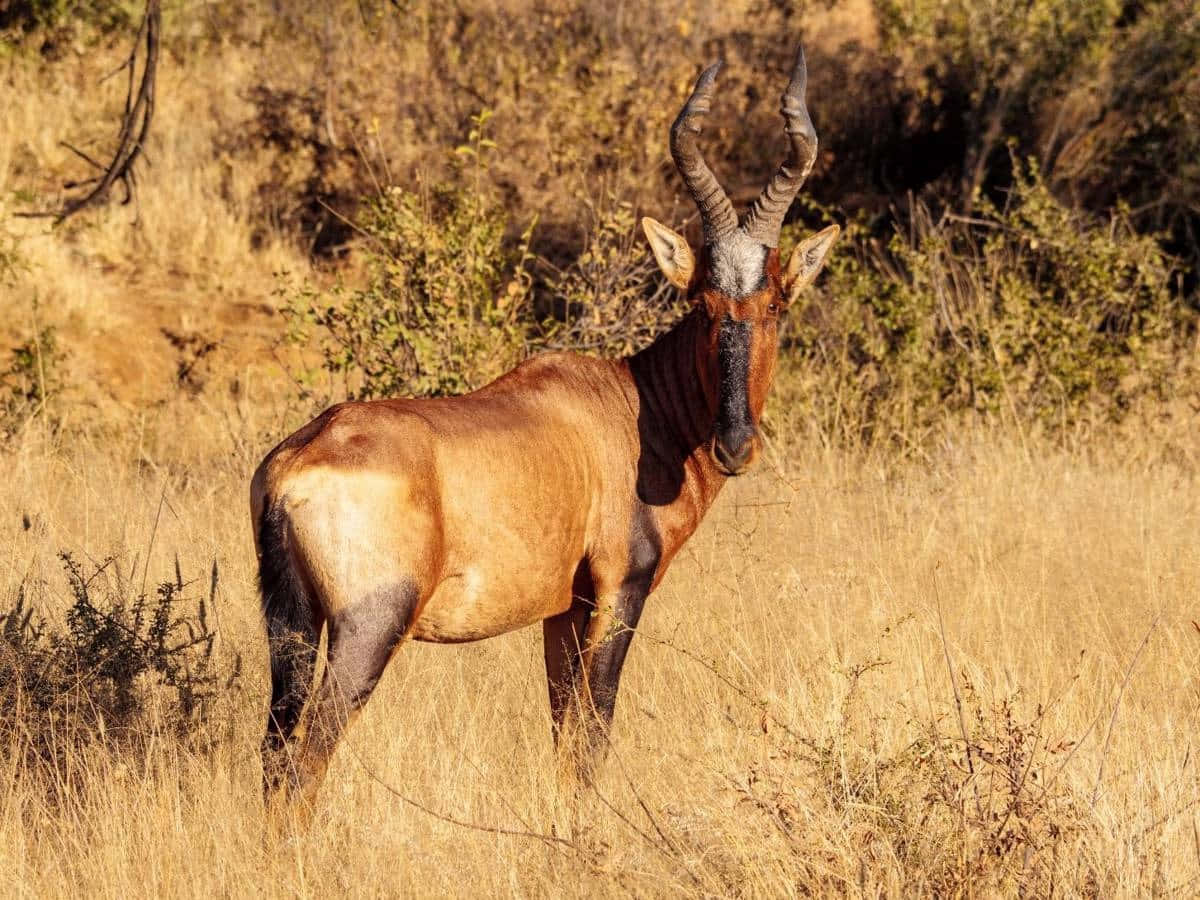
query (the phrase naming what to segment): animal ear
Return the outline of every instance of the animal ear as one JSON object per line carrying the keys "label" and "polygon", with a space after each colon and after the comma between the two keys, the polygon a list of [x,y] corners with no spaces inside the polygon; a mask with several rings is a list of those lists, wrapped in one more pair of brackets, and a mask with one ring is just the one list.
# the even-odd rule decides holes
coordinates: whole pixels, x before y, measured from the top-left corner
{"label": "animal ear", "polygon": [[682,290],[686,290],[690,282],[695,266],[694,254],[685,238],[650,217],[643,217],[642,225],[657,262],[663,273],[671,283]]}
{"label": "animal ear", "polygon": [[840,234],[840,227],[834,224],[800,242],[793,251],[788,261],[783,279],[784,292],[789,304],[794,301],[802,289],[813,282],[823,266],[830,250]]}

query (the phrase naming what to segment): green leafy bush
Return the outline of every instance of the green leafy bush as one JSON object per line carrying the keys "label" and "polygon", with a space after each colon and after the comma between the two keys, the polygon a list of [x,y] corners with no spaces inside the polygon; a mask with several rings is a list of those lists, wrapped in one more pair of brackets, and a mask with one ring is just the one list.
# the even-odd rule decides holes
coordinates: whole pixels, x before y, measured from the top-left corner
{"label": "green leafy bush", "polygon": [[351,398],[452,394],[474,388],[507,370],[524,355],[531,280],[528,270],[531,223],[514,247],[506,239],[507,217],[487,178],[489,156],[495,145],[484,133],[489,116],[482,112],[474,121],[468,143],[455,151],[461,163],[452,179],[424,190],[388,189],[372,201],[360,223],[367,274],[366,286],[350,289],[339,285],[328,301],[310,286],[303,289],[288,307],[293,339],[305,344],[315,331],[324,369],[341,382],[341,393]]}
{"label": "green leafy bush", "polygon": [[972,218],[947,214],[935,220],[926,207],[914,205],[909,231],[896,233],[885,250],[854,225],[830,266],[823,290],[795,311],[790,330],[790,370],[800,378],[791,398],[828,430],[853,440],[914,439],[947,416],[968,412],[1032,422],[1052,430],[1089,418],[1119,421],[1141,396],[1159,396],[1167,390],[1184,315],[1170,291],[1175,268],[1153,237],[1138,234],[1119,211],[1106,221],[1091,218],[1056,200],[1035,168],[1016,165],[1016,185],[1004,208],[984,200]]}

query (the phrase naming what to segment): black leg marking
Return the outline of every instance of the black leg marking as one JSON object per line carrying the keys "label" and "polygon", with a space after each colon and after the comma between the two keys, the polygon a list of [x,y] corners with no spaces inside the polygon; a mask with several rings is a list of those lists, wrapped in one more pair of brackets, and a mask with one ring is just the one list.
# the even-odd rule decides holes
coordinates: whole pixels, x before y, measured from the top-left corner
{"label": "black leg marking", "polygon": [[624,596],[614,612],[614,621],[610,634],[601,637],[591,650],[588,668],[588,688],[598,721],[603,731],[607,731],[613,719],[620,678],[624,662],[644,606],[645,596]]}
{"label": "black leg marking", "polygon": [[588,674],[592,700],[606,730],[612,721],[621,671],[647,598],[653,585],[662,554],[662,543],[650,507],[638,501],[635,506],[629,541],[629,562],[614,609],[614,620],[608,634],[599,637],[592,651]]}
{"label": "black leg marking", "polygon": [[298,779],[312,795],[323,776],[329,759],[351,715],[366,703],[377,684],[392,654],[406,633],[419,598],[417,586],[410,578],[392,587],[378,591],[346,608],[330,619],[326,667],[309,726],[299,753]]}
{"label": "black leg marking", "polygon": [[[653,584],[662,554],[661,540],[649,506],[638,502],[631,525],[627,570],[613,602],[612,619],[601,633],[593,631],[600,620],[592,618],[595,607],[594,589],[589,576],[588,583],[592,596],[576,602],[569,611],[544,623],[547,667],[555,729],[556,744],[572,756],[578,774],[586,777],[603,758],[614,713],[621,672],[648,594]],[[563,728],[570,713],[575,719],[576,729]],[[571,732],[571,746],[563,747],[561,737]]]}
{"label": "black leg marking", "polygon": [[418,591],[414,581],[406,579],[395,586],[377,591],[341,611],[329,621],[328,673],[333,679],[331,686],[349,710],[356,710],[364,703],[378,682],[393,652],[408,629],[418,601]]}
{"label": "black leg marking", "polygon": [[586,628],[595,606],[595,590],[588,564],[585,559],[578,565],[573,581],[571,606],[567,611],[543,621],[544,654],[554,739],[558,744],[565,715],[579,688],[580,652],[586,640]]}

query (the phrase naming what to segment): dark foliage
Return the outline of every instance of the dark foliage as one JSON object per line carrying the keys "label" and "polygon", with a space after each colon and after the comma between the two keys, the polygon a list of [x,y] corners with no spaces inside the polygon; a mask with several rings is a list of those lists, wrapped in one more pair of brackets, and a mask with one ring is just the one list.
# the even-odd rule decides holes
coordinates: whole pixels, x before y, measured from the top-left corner
{"label": "dark foliage", "polygon": [[77,771],[78,751],[96,742],[136,758],[152,739],[166,735],[196,745],[210,745],[219,731],[208,728],[217,699],[228,693],[240,676],[240,660],[235,655],[230,671],[222,672],[214,653],[215,630],[209,619],[219,583],[215,563],[206,595],[193,599],[176,563],[175,579],[161,582],[152,594],[135,588],[131,578],[119,576],[113,557],[87,568],[65,552],[61,554],[70,604],[60,617],[49,618],[40,610],[55,604],[46,585],[23,581],[0,620],[0,753],[17,754],[22,764],[60,782]]}

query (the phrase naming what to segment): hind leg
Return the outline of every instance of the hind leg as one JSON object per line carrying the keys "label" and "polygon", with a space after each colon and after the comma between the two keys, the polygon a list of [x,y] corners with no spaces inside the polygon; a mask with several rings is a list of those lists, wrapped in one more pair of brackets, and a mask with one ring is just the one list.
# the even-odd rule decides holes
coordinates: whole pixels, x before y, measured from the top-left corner
{"label": "hind leg", "polygon": [[324,620],[314,613],[307,622],[297,623],[270,622],[268,626],[268,641],[271,663],[271,697],[262,749],[264,788],[268,798],[277,792],[292,766],[293,738],[314,679],[320,631]]}
{"label": "hind leg", "polygon": [[302,815],[310,812],[338,740],[373,692],[388,662],[407,631],[418,603],[418,592],[414,582],[406,581],[393,588],[379,591],[341,610],[329,619],[327,658],[321,686],[311,705],[294,760],[294,779],[290,789],[298,792],[303,801]]}
{"label": "hind leg", "polygon": [[271,695],[262,749],[264,788],[268,799],[277,792],[289,768],[294,733],[313,685],[317,652],[324,617],[289,550],[290,524],[284,504],[279,502],[268,505],[265,498],[255,496],[254,514],[258,527],[255,536],[270,661]]}
{"label": "hind leg", "polygon": [[550,705],[553,738],[557,748],[563,740],[562,732],[570,705],[579,699],[581,652],[586,640],[585,634],[589,618],[594,607],[594,600],[589,597],[577,597],[567,611],[543,621],[543,646]]}

